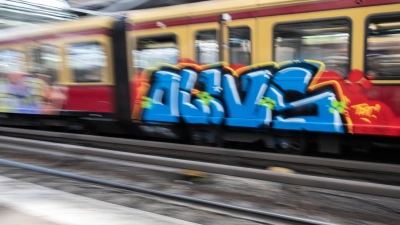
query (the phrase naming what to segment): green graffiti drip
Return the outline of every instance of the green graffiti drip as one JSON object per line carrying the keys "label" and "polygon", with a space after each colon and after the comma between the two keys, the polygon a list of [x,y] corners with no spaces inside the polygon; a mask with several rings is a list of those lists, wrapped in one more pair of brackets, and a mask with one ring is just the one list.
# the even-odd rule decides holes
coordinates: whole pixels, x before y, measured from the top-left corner
{"label": "green graffiti drip", "polygon": [[145,108],[149,109],[151,108],[153,103],[153,99],[152,99],[148,97],[142,97],[142,102],[141,104],[143,109]]}
{"label": "green graffiti drip", "polygon": [[202,100],[202,104],[208,106],[209,106],[210,102],[210,101],[214,99],[208,92],[202,92],[196,96],[198,97],[198,98]]}
{"label": "green graffiti drip", "polygon": [[339,101],[335,100],[331,102],[331,106],[333,106],[329,108],[329,112],[333,114],[336,109],[340,114],[343,114],[345,110],[346,106],[346,103],[343,101]]}
{"label": "green graffiti drip", "polygon": [[276,101],[268,97],[263,97],[261,100],[260,98],[259,105],[268,107],[270,110],[274,110],[274,109],[276,105]]}

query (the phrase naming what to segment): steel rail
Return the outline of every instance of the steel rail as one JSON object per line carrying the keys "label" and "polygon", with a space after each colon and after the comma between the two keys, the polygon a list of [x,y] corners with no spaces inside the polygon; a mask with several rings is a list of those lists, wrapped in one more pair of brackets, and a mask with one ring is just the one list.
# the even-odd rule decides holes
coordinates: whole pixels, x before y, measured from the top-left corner
{"label": "steel rail", "polygon": [[[154,148],[179,151],[214,155],[230,157],[237,157],[258,160],[265,160],[277,162],[314,166],[318,166],[371,172],[400,174],[400,165],[379,163],[363,162],[348,160],[343,160],[323,158],[304,156],[290,155],[270,153],[260,152],[255,152],[243,150],[208,147],[169,143],[128,139],[97,136],[77,134],[56,132],[20,129],[16,128],[0,127],[0,134],[7,136],[9,133],[27,135],[34,137],[56,138],[62,140],[87,141],[93,143],[113,144],[130,146]],[[0,141],[7,142],[7,138],[0,136]]]}
{"label": "steel rail", "polygon": [[[400,187],[396,186],[372,183],[368,182],[353,181],[341,179],[321,177],[297,174],[287,174],[264,170],[224,165],[202,162],[147,155],[124,152],[120,152],[111,150],[78,146],[66,144],[62,144],[33,140],[26,140],[18,138],[9,138],[9,143],[15,144],[23,148],[34,148],[46,149],[71,153],[82,155],[89,155],[121,160],[130,161],[176,168],[194,170],[217,174],[269,181],[294,185],[298,185],[319,188],[341,191],[365,194],[396,198],[400,198]],[[0,147],[7,149],[6,144],[0,142]]]}
{"label": "steel rail", "polygon": [[43,173],[75,180],[83,181],[95,184],[131,191],[143,193],[157,196],[181,201],[190,203],[194,203],[202,205],[209,207],[217,208],[227,210],[232,210],[236,212],[243,213],[250,215],[266,217],[270,218],[277,219],[282,222],[290,222],[291,224],[306,225],[335,225],[331,223],[319,221],[292,216],[275,213],[264,211],[243,207],[212,201],[196,198],[161,191],[149,189],[131,185],[123,184],[115,182],[103,180],[96,178],[75,174],[42,167],[17,162],[8,160],[0,159],[0,165],[18,168]]}

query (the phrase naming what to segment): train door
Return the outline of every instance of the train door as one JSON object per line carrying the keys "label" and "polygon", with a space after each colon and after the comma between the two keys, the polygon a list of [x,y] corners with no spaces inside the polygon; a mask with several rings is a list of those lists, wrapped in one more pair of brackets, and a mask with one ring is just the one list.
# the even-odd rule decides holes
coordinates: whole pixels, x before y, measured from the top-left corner
{"label": "train door", "polygon": [[243,19],[235,20],[234,16],[232,21],[227,22],[224,28],[225,35],[224,36],[224,42],[226,47],[226,58],[231,66],[237,68],[244,66],[248,66],[255,63],[259,63],[257,55],[258,55],[257,40],[257,30],[255,29],[256,23],[255,18]]}
{"label": "train door", "polygon": [[[128,56],[130,60],[130,67],[131,119],[137,124],[143,124],[138,127],[138,133],[156,137],[171,138],[178,138],[179,135],[175,125],[179,125],[179,118],[177,106],[178,98],[177,94],[179,87],[179,81],[177,67],[178,63],[183,59],[188,58],[188,33],[186,24],[175,26],[168,22],[161,20],[147,25],[153,28],[142,29],[140,24],[131,25],[128,34]],[[181,22],[186,20],[184,18]]]}
{"label": "train door", "polygon": [[30,78],[28,83],[31,89],[30,94],[32,98],[31,104],[40,108],[39,114],[48,114],[55,115],[59,114],[67,100],[67,94],[66,89],[62,87],[62,86],[65,81],[65,70],[63,69],[65,65],[63,58],[63,44],[61,40],[53,39],[45,39],[41,40],[33,41],[27,44],[27,52],[28,66],[27,70]]}
{"label": "train door", "polygon": [[[179,60],[187,57],[188,48],[187,39],[187,26],[174,26],[170,27],[160,27],[152,29],[141,29],[137,30],[133,27],[131,31],[128,32],[128,46],[129,50],[128,54],[130,61],[130,73],[133,79],[142,73],[145,69],[158,66],[162,63],[174,65],[178,64]],[[162,22],[157,22],[161,26]]]}
{"label": "train door", "polygon": [[255,26],[256,22],[255,18],[241,19],[235,19],[239,16],[235,14],[231,14],[224,13],[217,16],[209,17],[210,22],[197,23],[199,19],[201,22],[204,18],[193,17],[189,26],[189,43],[194,43],[193,47],[189,49],[189,54],[196,63],[203,65],[222,61],[227,63],[237,65],[248,66],[256,60],[258,60],[257,55],[256,48],[253,47],[257,36]]}
{"label": "train door", "polygon": [[225,141],[238,142],[251,142],[263,138],[257,132],[260,126],[264,123],[265,117],[261,119],[263,111],[259,109],[257,100],[255,105],[253,101],[260,97],[257,93],[261,92],[265,86],[262,80],[264,76],[258,74],[261,70],[249,75],[247,68],[257,60],[257,53],[252,50],[255,49],[255,37],[257,36],[255,28],[256,18],[238,19],[239,14],[224,14],[219,15],[220,21],[190,25],[190,31],[194,44],[194,50],[192,54],[198,64],[202,65],[197,84],[192,92],[198,93],[197,97],[207,99],[210,109],[209,118],[203,122],[209,128],[206,132],[198,136],[207,137],[207,134],[212,134],[214,138],[208,138],[222,145]]}

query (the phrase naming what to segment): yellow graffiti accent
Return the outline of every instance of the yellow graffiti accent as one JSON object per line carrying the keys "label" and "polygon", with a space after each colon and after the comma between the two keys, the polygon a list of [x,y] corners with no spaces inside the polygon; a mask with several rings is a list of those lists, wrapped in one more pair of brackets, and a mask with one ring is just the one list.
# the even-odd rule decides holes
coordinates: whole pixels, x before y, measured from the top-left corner
{"label": "yellow graffiti accent", "polygon": [[319,80],[321,76],[325,70],[325,64],[323,62],[315,60],[303,60],[306,62],[315,64],[319,65],[319,68],[316,74],[313,78],[312,81],[309,86],[311,87],[316,84]]}
{"label": "yellow graffiti accent", "polygon": [[363,104],[357,104],[350,107],[356,110],[355,114],[359,116],[363,116],[370,117],[374,116],[376,119],[376,115],[373,115],[373,112],[379,112],[381,108],[382,107],[378,104],[374,105],[376,106],[371,106],[365,103],[361,103]]}
{"label": "yellow graffiti accent", "polygon": [[308,88],[309,91],[312,91],[319,88],[326,86],[332,85],[335,89],[336,90],[340,101],[345,101],[345,97],[343,93],[343,91],[339,83],[339,82],[333,80],[329,80],[318,84],[313,85]]}
{"label": "yellow graffiti accent", "polygon": [[227,66],[223,67],[223,68],[229,71],[233,76],[238,77],[239,77],[239,75],[235,70],[228,66]]}
{"label": "yellow graffiti accent", "polygon": [[180,70],[178,69],[180,69],[179,66],[166,63],[157,63],[156,66],[157,64],[156,68],[168,67],[172,68]]}
{"label": "yellow graffiti accent", "polygon": [[352,134],[353,134],[353,127],[354,125],[347,109],[346,111],[345,109],[344,116],[347,123],[348,132]]}
{"label": "yellow graffiti accent", "polygon": [[369,119],[365,118],[362,118],[360,119],[366,122],[371,124],[371,121]]}
{"label": "yellow graffiti accent", "polygon": [[216,63],[204,65],[200,65],[193,63],[180,63],[178,64],[178,68],[186,68],[188,67],[193,68],[198,71],[202,71],[208,69],[216,68],[221,67],[228,67],[228,63],[224,62],[218,62]]}
{"label": "yellow graffiti accent", "polygon": [[186,68],[188,67],[193,68],[198,71],[202,70],[203,66],[197,65],[198,64],[186,63],[181,63],[177,65],[179,66],[178,67],[182,68]]}
{"label": "yellow graffiti accent", "polygon": [[294,61],[292,60],[287,60],[289,61],[284,61],[279,63],[279,68],[282,67],[283,67],[294,64]]}
{"label": "yellow graffiti accent", "polygon": [[217,62],[215,63],[204,65],[204,68],[207,69],[215,68],[220,67],[229,67],[229,64],[226,62]]}
{"label": "yellow graffiti accent", "polygon": [[[237,69],[234,75],[238,77],[241,76],[241,75],[253,70],[257,70],[261,68],[268,67],[272,67],[277,70],[280,68],[279,64],[275,62],[265,62],[267,63],[263,63],[255,64],[251,65]],[[232,68],[231,70],[233,70]]]}
{"label": "yellow graffiti accent", "polygon": [[196,95],[196,96],[201,93],[201,91],[197,89],[193,89],[191,92],[192,95]]}
{"label": "yellow graffiti accent", "polygon": [[347,96],[343,95],[343,101],[347,104],[345,105],[349,105],[351,102],[351,101]]}
{"label": "yellow graffiti accent", "polygon": [[225,70],[229,71],[233,76],[238,77],[250,71],[259,69],[265,67],[272,67],[276,69],[280,68],[279,64],[275,62],[271,62],[255,64],[247,66],[242,67],[235,70],[229,66],[229,64],[225,62],[218,62],[216,63],[204,65],[200,65],[193,63],[179,63],[178,66],[181,69],[188,68],[192,68],[196,70],[197,71],[204,71],[204,70],[216,68],[221,67]]}

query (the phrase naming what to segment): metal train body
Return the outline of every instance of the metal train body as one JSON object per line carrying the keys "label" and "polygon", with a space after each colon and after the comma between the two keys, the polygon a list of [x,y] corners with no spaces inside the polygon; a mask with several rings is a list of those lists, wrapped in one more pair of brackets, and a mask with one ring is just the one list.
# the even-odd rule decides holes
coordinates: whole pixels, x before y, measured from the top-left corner
{"label": "metal train body", "polygon": [[317,143],[319,151],[338,153],[343,142],[367,148],[372,142],[396,143],[400,135],[400,65],[400,15],[400,0],[304,0],[300,1],[282,0],[248,0],[221,0],[128,12],[126,18],[90,17],[79,20],[35,27],[8,29],[0,32],[0,62],[1,72],[0,107],[3,125],[34,125],[47,126],[80,127],[101,132],[184,140],[194,143],[220,145],[225,142],[259,142],[267,147],[288,149],[301,154],[309,142]]}

